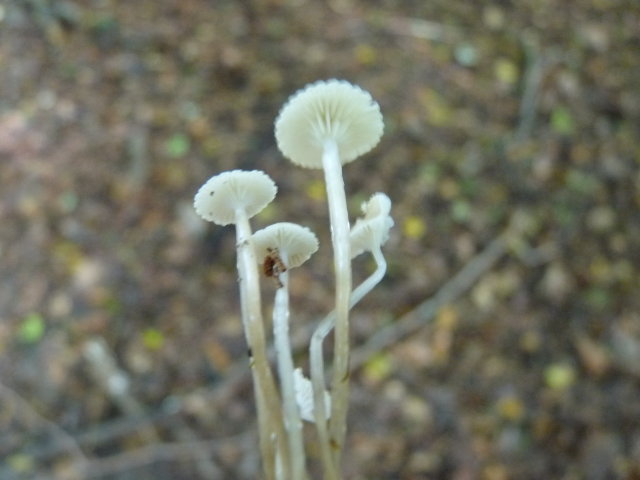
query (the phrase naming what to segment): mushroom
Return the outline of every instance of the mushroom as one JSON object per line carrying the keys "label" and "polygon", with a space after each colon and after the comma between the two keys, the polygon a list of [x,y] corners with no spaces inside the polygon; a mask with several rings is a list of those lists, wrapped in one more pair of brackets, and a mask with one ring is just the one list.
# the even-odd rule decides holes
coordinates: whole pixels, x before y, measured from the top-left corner
{"label": "mushroom", "polygon": [[[300,414],[303,420],[313,423],[316,421],[314,414],[315,414],[314,401],[314,395],[311,381],[306,377],[305,377],[300,368],[296,368],[294,372],[294,385],[297,404],[300,410]],[[329,394],[325,389],[324,394],[324,411],[328,413],[330,409],[331,399]]]}
{"label": "mushroom", "polygon": [[[268,175],[260,171],[233,170],[222,173],[212,177],[199,189],[194,198],[194,208],[199,215],[206,220],[221,225],[235,224],[236,231],[237,267],[239,276],[242,319],[248,346],[252,354],[252,371],[261,436],[260,443],[264,461],[269,463],[264,466],[266,472],[275,472],[276,456],[287,450],[283,441],[286,437],[275,384],[268,362],[262,314],[258,272],[255,253],[251,240],[252,234],[249,219],[258,213],[273,200],[277,191],[277,187]],[[274,451],[274,437],[278,452]]]}
{"label": "mushroom", "polygon": [[312,254],[316,252],[318,248],[318,241],[316,235],[307,228],[294,223],[285,222],[281,222],[269,226],[255,232],[252,237],[256,254],[258,259],[267,257],[277,252],[280,260],[283,262],[285,269],[296,268],[308,260]]}
{"label": "mushroom", "polygon": [[[346,432],[346,413],[348,400],[349,326],[349,302],[351,291],[351,260],[349,234],[349,223],[342,170],[342,166],[368,151],[378,143],[383,131],[383,122],[379,107],[368,92],[345,81],[333,79],[314,83],[294,94],[283,107],[275,123],[275,134],[278,146],[282,153],[294,163],[307,168],[322,168],[324,172],[331,225],[336,283],[336,315],[332,409],[331,424],[332,442],[337,445],[335,458],[337,462]],[[321,443],[329,442],[325,437]]]}
{"label": "mushroom", "polygon": [[363,203],[361,207],[364,216],[357,220],[350,233],[351,253],[352,259],[368,250],[374,254],[388,239],[390,229],[394,224],[393,220],[390,216],[391,202],[388,196],[383,193],[377,193],[372,195],[368,202]]}
{"label": "mushroom", "polygon": [[[369,200],[362,205],[363,217],[359,218],[350,232],[351,252],[352,258],[357,256],[366,251],[371,251],[377,266],[376,270],[352,292],[350,297],[349,308],[353,308],[357,303],[381,281],[386,271],[386,262],[380,248],[388,240],[390,228],[395,224],[390,216],[391,201],[385,193],[375,193]],[[334,326],[336,317],[335,310],[322,320],[312,336],[310,344],[310,356],[311,378],[313,386],[316,424],[326,417],[321,399],[325,392],[324,365],[322,346],[324,340]]]}
{"label": "mushroom", "polygon": [[265,274],[276,277],[279,287],[276,291],[273,312],[273,331],[283,403],[285,426],[288,433],[292,478],[303,479],[308,477],[305,467],[305,457],[301,413],[296,402],[296,393],[293,360],[289,336],[289,270],[303,264],[318,248],[318,238],[307,228],[293,223],[284,222],[271,225],[254,233],[252,239],[258,259],[264,258]]}
{"label": "mushroom", "polygon": [[204,219],[222,226],[233,224],[238,224],[238,215],[250,218],[258,213],[275,198],[277,187],[270,177],[261,171],[231,170],[211,177],[197,192],[194,199],[194,207],[197,213]]}

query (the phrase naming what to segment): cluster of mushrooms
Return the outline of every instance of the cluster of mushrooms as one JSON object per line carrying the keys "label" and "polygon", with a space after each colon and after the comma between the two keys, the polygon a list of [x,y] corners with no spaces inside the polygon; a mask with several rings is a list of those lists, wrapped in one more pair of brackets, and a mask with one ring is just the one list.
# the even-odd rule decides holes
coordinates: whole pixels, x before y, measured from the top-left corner
{"label": "cluster of mushrooms", "polygon": [[[242,321],[248,346],[257,409],[261,452],[265,477],[270,480],[304,480],[309,478],[303,435],[303,419],[315,424],[325,480],[340,479],[339,465],[346,432],[346,418],[349,390],[349,312],[384,276],[387,265],[380,249],[386,241],[393,223],[390,213],[391,203],[385,193],[376,193],[362,206],[363,214],[351,228],[348,216],[342,166],[370,150],[378,143],[383,131],[383,122],[379,107],[368,92],[343,80],[328,80],[310,84],[293,95],[283,107],[275,123],[275,134],[278,146],[283,155],[299,166],[324,169],[334,257],[335,289],[335,308],[318,325],[311,338],[309,350],[310,378],[294,365],[289,333],[289,275],[291,270],[305,262],[318,248],[317,236],[308,228],[289,222],[276,223],[253,233],[249,221],[276,197],[277,187],[268,175],[261,171],[228,170],[211,178],[198,190],[194,200],[195,211],[204,219],[220,225],[235,224]],[[277,287],[273,307],[273,343],[276,353],[278,388],[269,364],[267,343],[261,307],[260,272],[277,280]],[[368,251],[375,261],[376,270],[356,288],[352,288],[351,262],[353,258]],[[326,385],[322,341],[332,332],[335,336],[330,389]]]}

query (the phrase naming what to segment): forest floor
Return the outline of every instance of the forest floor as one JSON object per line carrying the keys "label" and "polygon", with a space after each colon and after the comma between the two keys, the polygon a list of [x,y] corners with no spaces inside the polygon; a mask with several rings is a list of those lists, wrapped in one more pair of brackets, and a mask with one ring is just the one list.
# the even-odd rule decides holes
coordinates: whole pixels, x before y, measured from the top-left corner
{"label": "forest floor", "polygon": [[[0,7],[0,479],[260,479],[254,405],[245,343],[239,316],[233,229],[204,223],[192,210],[193,193],[213,174],[236,168],[265,170],[280,187],[276,201],[254,220],[255,229],[276,221],[300,222],[317,232],[322,247],[306,266],[291,274],[296,362],[307,369],[308,330],[332,307],[332,263],[321,172],[293,167],[276,149],[272,123],[288,96],[311,81],[337,77],[361,85],[380,103],[386,131],[378,147],[344,169],[352,220],[371,193],[384,191],[392,198],[395,226],[384,250],[389,266],[386,278],[353,312],[352,400],[343,473],[346,479],[640,480],[640,3],[634,0],[528,0],[523,2],[308,0],[209,1],[205,0],[8,0]],[[367,277],[373,265],[360,257],[354,261],[354,281]],[[275,284],[264,281],[263,299],[268,313]],[[310,448],[311,466],[317,468],[317,452]]]}

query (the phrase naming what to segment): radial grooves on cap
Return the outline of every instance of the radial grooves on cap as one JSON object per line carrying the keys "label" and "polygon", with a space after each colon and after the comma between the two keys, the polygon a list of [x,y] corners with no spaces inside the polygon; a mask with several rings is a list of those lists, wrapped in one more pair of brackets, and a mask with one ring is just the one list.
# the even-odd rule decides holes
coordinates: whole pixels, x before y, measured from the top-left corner
{"label": "radial grooves on cap", "polygon": [[213,176],[199,189],[194,198],[194,207],[198,215],[205,219],[220,225],[226,225],[235,223],[235,215],[238,208],[244,209],[249,218],[255,215],[274,199],[277,191],[276,185],[267,174],[258,170],[251,171],[237,170],[232,170]]}
{"label": "radial grooves on cap", "polygon": [[337,143],[341,162],[345,164],[370,150],[378,143],[384,128],[379,106],[368,92],[343,80],[321,81],[311,84],[292,95],[280,112],[275,125],[275,133],[278,146],[283,155],[298,165],[309,168],[322,168],[322,155],[324,142],[331,139]]}
{"label": "radial grooves on cap", "polygon": [[252,238],[258,261],[266,257],[270,251],[269,249],[276,250],[287,259],[286,264],[286,268],[293,268],[298,266],[305,262],[318,248],[318,241],[316,235],[309,229],[300,225],[288,222],[281,222],[269,226],[257,231],[253,234]]}

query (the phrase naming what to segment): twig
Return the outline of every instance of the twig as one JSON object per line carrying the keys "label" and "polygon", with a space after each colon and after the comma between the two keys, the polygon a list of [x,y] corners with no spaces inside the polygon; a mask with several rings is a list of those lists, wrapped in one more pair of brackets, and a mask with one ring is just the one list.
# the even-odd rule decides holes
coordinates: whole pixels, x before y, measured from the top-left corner
{"label": "twig", "polygon": [[411,311],[405,314],[375,334],[363,345],[353,350],[351,361],[353,369],[360,367],[373,354],[389,347],[430,321],[442,306],[457,299],[464,293],[506,253],[506,247],[504,235],[496,238],[449,281],[431,298],[424,301]]}
{"label": "twig", "polygon": [[[125,414],[136,415],[145,410],[140,403],[129,391],[129,380],[124,371],[117,366],[115,360],[109,351],[106,344],[100,339],[95,339],[87,342],[85,346],[85,357],[89,362],[95,379],[108,393]],[[176,435],[180,440],[193,443],[194,453],[201,457],[197,464],[197,469],[204,478],[211,478],[218,472],[218,468],[207,456],[208,452],[199,450],[198,444],[195,440],[196,436],[188,425],[179,418],[175,430]],[[158,443],[159,437],[153,423],[149,423],[139,430],[144,436],[147,441]]]}
{"label": "twig", "polygon": [[546,64],[547,63],[535,45],[530,41],[523,40],[523,48],[525,53],[526,63],[523,86],[523,91],[520,103],[518,124],[514,136],[514,141],[521,141],[530,137],[535,122],[536,108],[540,86]]}
{"label": "twig", "polygon": [[74,438],[56,423],[48,419],[38,412],[21,396],[17,392],[0,382],[0,395],[8,404],[12,404],[15,408],[20,410],[28,417],[45,428],[55,439],[55,443],[59,445],[72,456],[76,469],[80,475],[85,474],[87,465],[90,461]]}
{"label": "twig", "polygon": [[[88,364],[89,368],[94,380],[99,386],[126,415],[135,415],[144,411],[143,407],[137,399],[131,394],[129,386],[130,382],[129,378],[126,372],[116,364],[116,360],[106,344],[102,338],[93,338],[86,342],[83,349],[83,355]],[[159,438],[157,432],[151,426],[140,430],[140,433],[146,441],[158,441]]]}
{"label": "twig", "polygon": [[[246,432],[236,436],[219,439],[213,439],[193,441],[187,441],[168,443],[158,443],[101,459],[94,460],[90,463],[87,471],[86,478],[98,478],[120,472],[128,471],[162,461],[199,461],[206,460],[211,463],[210,457],[214,451],[231,442],[242,442],[254,434]],[[212,480],[224,478],[222,470],[216,465],[214,470],[205,478]]]}
{"label": "twig", "polygon": [[402,36],[408,36],[424,40],[452,43],[460,38],[460,31],[454,27],[435,22],[422,19],[406,17],[392,17],[387,20],[383,26],[387,31],[395,35]]}

